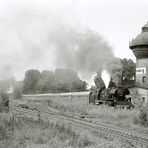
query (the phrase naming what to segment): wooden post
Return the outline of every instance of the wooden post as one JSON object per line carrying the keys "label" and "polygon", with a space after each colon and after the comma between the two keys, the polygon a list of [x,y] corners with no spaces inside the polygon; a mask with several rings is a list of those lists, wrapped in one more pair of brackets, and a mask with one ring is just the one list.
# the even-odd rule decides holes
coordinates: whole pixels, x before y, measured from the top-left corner
{"label": "wooden post", "polygon": [[41,112],[38,110],[37,109],[38,113],[38,121],[42,120],[41,119]]}

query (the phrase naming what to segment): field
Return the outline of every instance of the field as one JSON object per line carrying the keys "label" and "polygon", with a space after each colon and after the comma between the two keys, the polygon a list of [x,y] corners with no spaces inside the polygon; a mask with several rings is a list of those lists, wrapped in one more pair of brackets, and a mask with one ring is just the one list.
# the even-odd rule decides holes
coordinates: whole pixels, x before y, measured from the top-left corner
{"label": "field", "polygon": [[[1,114],[0,121],[0,126],[1,124],[0,131],[1,135],[0,144],[2,148],[6,148],[10,146],[10,144],[12,148],[54,148],[110,148],[118,148],[125,147],[123,148],[138,147],[138,145],[134,145],[126,141],[119,139],[108,137],[99,133],[94,130],[87,130],[83,128],[76,127],[70,124],[68,124],[60,120],[54,119],[56,120],[39,120],[31,118],[26,118],[18,116],[14,116],[14,115],[10,113],[8,114]],[[133,110],[121,109],[116,109],[106,106],[96,106],[89,104],[87,98],[83,97],[74,98],[72,97],[61,97],[53,98],[49,97],[48,100],[41,102],[29,102],[15,101],[16,104],[25,103],[28,105],[31,105],[37,103],[45,105],[64,113],[74,116],[86,117],[89,120],[103,122],[108,124],[112,124],[117,126],[135,130],[142,133],[148,134],[148,129],[139,125],[134,125],[134,117],[139,113],[137,108]]]}
{"label": "field", "polygon": [[116,148],[125,147],[129,148],[133,146],[131,144],[122,141],[110,138],[104,137],[98,133],[94,131],[89,131],[82,129],[76,128],[66,124],[62,123],[62,121],[49,121],[35,120],[32,118],[26,118],[18,116],[18,117],[13,115],[9,113],[10,114],[0,114],[0,147],[3,148],[56,148]]}
{"label": "field", "polygon": [[44,104],[49,106],[60,111],[68,114],[72,114],[74,116],[87,116],[93,120],[98,120],[105,123],[112,124],[122,127],[128,128],[132,128],[133,130],[137,130],[140,132],[144,132],[148,133],[148,129],[135,124],[134,121],[135,117],[139,114],[139,108],[136,108],[131,110],[124,108],[126,109],[121,109],[119,108],[115,109],[111,107],[105,106],[95,106],[91,104],[88,103],[88,99],[85,97],[80,97],[76,98],[72,97],[58,97],[56,98],[49,98],[49,100],[45,102],[44,103]]}

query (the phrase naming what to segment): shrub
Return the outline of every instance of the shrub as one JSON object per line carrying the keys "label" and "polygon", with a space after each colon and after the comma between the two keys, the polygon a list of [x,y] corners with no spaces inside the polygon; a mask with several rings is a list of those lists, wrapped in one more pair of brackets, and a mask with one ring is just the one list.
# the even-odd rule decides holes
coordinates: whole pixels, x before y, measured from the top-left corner
{"label": "shrub", "polygon": [[23,97],[20,89],[18,88],[14,88],[12,95],[13,99],[21,99]]}
{"label": "shrub", "polygon": [[0,112],[7,112],[9,109],[9,98],[7,94],[2,93],[1,95],[0,93]]}
{"label": "shrub", "polygon": [[135,124],[139,124],[143,126],[148,127],[148,103],[146,106],[142,107],[139,109],[139,113],[135,116],[133,121],[134,121]]}
{"label": "shrub", "polygon": [[0,117],[0,141],[3,140],[5,140],[11,138],[11,137],[13,134],[14,128],[14,124],[18,121],[15,120],[13,115],[4,113],[2,114],[1,112]]}

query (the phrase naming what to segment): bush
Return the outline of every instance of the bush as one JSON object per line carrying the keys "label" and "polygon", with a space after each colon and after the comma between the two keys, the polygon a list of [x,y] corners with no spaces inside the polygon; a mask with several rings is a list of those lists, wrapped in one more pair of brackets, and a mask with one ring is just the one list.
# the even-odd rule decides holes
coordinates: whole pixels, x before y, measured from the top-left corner
{"label": "bush", "polygon": [[139,109],[139,113],[134,117],[134,122],[135,124],[139,124],[143,126],[148,127],[148,103],[146,106],[142,107]]}
{"label": "bush", "polygon": [[13,134],[14,128],[14,124],[18,121],[15,120],[13,115],[11,114],[4,113],[0,113],[0,141],[6,140],[10,139]]}
{"label": "bush", "polygon": [[21,99],[23,97],[20,89],[19,88],[15,88],[12,94],[14,100],[15,99]]}
{"label": "bush", "polygon": [[7,112],[9,109],[9,99],[8,95],[7,95],[3,93],[1,94],[0,95],[0,112]]}

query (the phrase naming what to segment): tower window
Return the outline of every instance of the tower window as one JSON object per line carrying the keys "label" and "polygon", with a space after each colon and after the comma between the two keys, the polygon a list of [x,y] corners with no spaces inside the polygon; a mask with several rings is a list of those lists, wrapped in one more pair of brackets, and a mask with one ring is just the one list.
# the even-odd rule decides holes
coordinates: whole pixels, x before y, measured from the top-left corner
{"label": "tower window", "polygon": [[143,83],[146,82],[146,77],[144,76],[143,75],[142,80]]}

